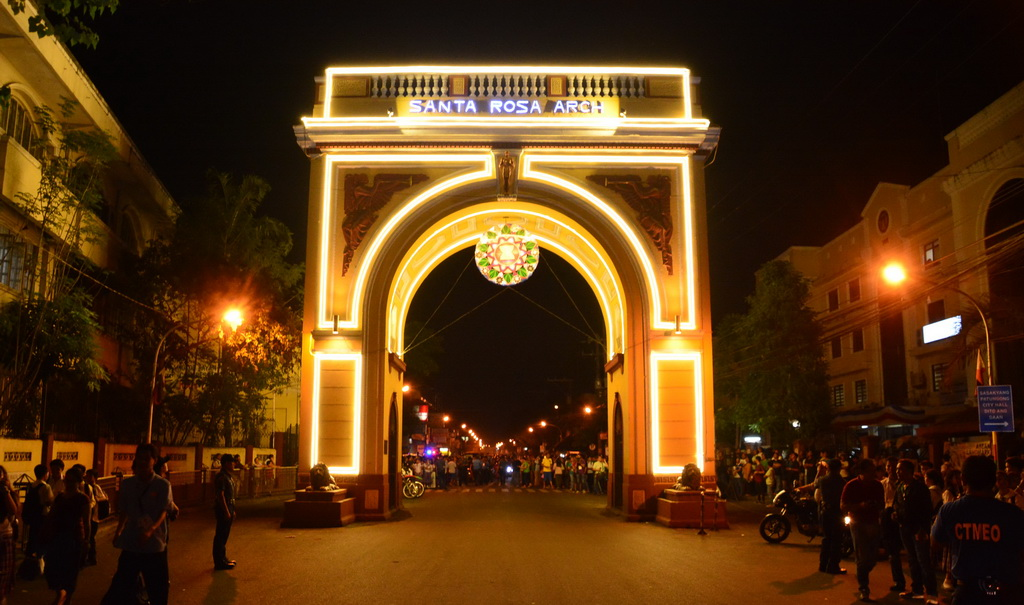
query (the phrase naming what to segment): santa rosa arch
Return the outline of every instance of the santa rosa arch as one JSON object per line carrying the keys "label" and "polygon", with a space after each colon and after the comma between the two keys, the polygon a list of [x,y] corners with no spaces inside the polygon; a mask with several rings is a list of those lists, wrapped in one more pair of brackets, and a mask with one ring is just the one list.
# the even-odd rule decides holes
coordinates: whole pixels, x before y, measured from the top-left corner
{"label": "santa rosa arch", "polygon": [[698,81],[684,68],[604,68],[584,66],[408,66],[385,68],[328,68],[318,84],[314,107],[295,132],[311,163],[300,424],[300,464],[304,469],[322,461],[353,498],[356,519],[382,519],[401,507],[399,467],[406,321],[411,301],[426,277],[446,258],[477,243],[483,233],[510,223],[526,229],[545,253],[561,256],[586,280],[599,304],[605,328],[609,469],[608,506],[634,520],[655,518],[660,494],[690,462],[702,469],[706,484],[714,481],[710,319],[703,166],[719,135],[694,102]]}

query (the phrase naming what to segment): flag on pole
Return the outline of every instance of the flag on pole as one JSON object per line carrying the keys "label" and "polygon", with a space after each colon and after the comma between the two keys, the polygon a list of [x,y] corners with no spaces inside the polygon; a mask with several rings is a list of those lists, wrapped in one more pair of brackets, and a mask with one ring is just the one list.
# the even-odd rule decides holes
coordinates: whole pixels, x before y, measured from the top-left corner
{"label": "flag on pole", "polygon": [[984,360],[983,361],[981,350],[979,349],[977,358],[976,371],[976,385],[987,385],[986,375],[987,377],[987,369]]}

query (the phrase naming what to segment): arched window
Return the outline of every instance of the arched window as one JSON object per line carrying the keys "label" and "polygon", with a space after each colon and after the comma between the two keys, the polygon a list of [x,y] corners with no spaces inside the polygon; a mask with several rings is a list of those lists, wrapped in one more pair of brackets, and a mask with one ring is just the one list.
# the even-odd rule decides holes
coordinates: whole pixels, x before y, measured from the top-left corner
{"label": "arched window", "polygon": [[0,117],[0,125],[8,135],[26,150],[34,155],[38,154],[35,148],[36,136],[32,115],[21,102],[16,99],[12,98]]}
{"label": "arched window", "polygon": [[141,239],[136,220],[132,212],[122,212],[121,220],[119,225],[118,232],[119,237],[124,245],[124,250],[133,255],[138,256],[142,253]]}

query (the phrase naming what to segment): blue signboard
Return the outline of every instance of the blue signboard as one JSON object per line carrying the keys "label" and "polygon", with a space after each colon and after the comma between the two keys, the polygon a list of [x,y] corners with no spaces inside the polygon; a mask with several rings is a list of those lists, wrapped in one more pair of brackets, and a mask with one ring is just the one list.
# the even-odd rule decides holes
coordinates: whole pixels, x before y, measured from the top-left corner
{"label": "blue signboard", "polygon": [[1014,432],[1014,424],[1012,390],[1010,385],[1000,385],[996,386],[977,386],[977,396],[979,416],[979,431],[984,432]]}

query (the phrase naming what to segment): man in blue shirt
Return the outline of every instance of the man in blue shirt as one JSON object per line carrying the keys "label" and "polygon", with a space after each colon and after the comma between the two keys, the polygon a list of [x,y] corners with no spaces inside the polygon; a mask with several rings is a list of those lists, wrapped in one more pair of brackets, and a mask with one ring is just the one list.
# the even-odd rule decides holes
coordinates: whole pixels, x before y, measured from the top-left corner
{"label": "man in blue shirt", "polygon": [[968,492],[958,500],[942,505],[931,531],[933,547],[948,545],[952,556],[952,574],[959,581],[952,600],[953,605],[998,604],[1018,604],[1024,601],[1021,579],[1024,550],[1024,511],[995,499],[993,490],[996,476],[996,465],[989,457],[971,456],[963,464],[962,475]]}
{"label": "man in blue shirt", "polygon": [[167,526],[165,521],[172,499],[170,482],[155,474],[154,467],[158,457],[156,447],[151,444],[142,444],[137,447],[132,468],[135,475],[122,480],[118,498],[119,512],[119,522],[114,534],[114,545],[122,549],[117,569],[102,603],[106,605],[119,605],[135,601],[138,577],[142,575],[151,605],[164,605],[168,604],[169,578],[166,548]]}

